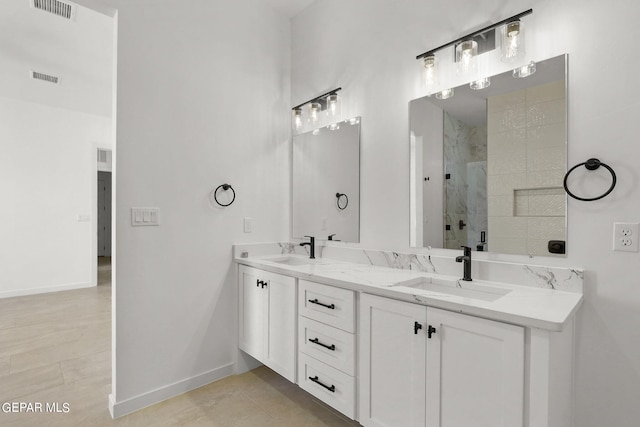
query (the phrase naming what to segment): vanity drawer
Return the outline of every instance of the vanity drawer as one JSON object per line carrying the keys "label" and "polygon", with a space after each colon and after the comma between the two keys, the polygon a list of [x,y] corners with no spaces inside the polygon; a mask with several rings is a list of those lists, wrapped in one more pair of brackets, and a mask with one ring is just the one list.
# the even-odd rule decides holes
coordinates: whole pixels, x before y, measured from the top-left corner
{"label": "vanity drawer", "polygon": [[304,280],[299,280],[299,314],[308,318],[313,319],[338,328],[351,333],[355,332],[355,307],[354,303],[355,299],[353,291],[342,289],[336,287],[324,285]]}
{"label": "vanity drawer", "polygon": [[352,419],[355,417],[355,378],[348,375],[317,360],[304,354],[299,354],[298,370],[299,386],[303,389],[324,402]]}
{"label": "vanity drawer", "polygon": [[299,351],[311,356],[328,365],[353,376],[355,372],[355,335],[310,319],[300,316],[298,328],[298,347]]}

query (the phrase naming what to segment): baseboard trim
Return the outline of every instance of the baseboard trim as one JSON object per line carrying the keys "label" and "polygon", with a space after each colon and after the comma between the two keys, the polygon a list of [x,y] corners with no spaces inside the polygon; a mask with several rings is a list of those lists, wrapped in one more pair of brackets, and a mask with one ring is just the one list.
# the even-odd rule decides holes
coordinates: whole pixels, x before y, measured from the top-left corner
{"label": "baseboard trim", "polygon": [[109,395],[109,408],[112,418],[117,418],[131,413],[187,392],[234,374],[234,362],[220,367],[201,374],[133,397],[119,402],[114,401],[113,394]]}
{"label": "baseboard trim", "polygon": [[84,282],[82,283],[75,283],[45,287],[37,288],[24,289],[5,291],[0,291],[0,299],[14,297],[31,295],[55,292],[70,290],[81,289],[96,286],[90,282]]}

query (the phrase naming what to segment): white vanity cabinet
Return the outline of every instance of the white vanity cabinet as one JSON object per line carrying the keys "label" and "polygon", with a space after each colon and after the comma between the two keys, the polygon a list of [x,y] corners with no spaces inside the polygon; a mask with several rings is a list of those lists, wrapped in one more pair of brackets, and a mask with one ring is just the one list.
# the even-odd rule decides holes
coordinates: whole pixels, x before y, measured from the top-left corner
{"label": "white vanity cabinet", "polygon": [[355,369],[356,335],[355,295],[353,291],[299,279],[299,300],[298,305],[299,315],[298,338],[299,357],[298,362],[298,383],[301,388],[351,418],[355,418],[356,410],[356,388]]}
{"label": "white vanity cabinet", "polygon": [[290,381],[296,382],[296,278],[265,271],[243,265],[239,265],[239,348]]}
{"label": "white vanity cabinet", "polygon": [[524,328],[516,326],[367,294],[362,294],[360,299],[359,368],[359,422],[365,426],[434,426],[463,427],[474,426],[509,427],[522,426],[524,417],[524,357],[525,337]]}

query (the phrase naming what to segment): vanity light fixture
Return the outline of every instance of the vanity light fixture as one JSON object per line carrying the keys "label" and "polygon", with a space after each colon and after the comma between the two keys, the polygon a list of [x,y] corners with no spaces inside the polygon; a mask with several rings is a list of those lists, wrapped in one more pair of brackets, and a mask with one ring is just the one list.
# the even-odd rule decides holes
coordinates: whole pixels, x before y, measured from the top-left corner
{"label": "vanity light fixture", "polygon": [[490,79],[489,77],[485,77],[471,82],[469,85],[471,89],[475,90],[479,90],[484,89],[490,86]]}
{"label": "vanity light fixture", "polygon": [[456,45],[455,50],[455,60],[457,64],[457,70],[458,74],[471,74],[477,72],[477,62],[476,58],[478,54],[478,43],[473,40],[466,40]]}
{"label": "vanity light fixture", "polygon": [[302,108],[295,108],[291,111],[293,111],[293,123],[296,130],[300,130],[301,129],[303,125],[302,112]]}
{"label": "vanity light fixture", "polygon": [[338,123],[332,123],[331,125],[327,126],[328,129],[332,131],[334,131],[340,129],[340,127]]}
{"label": "vanity light fixture", "polygon": [[314,123],[318,122],[320,117],[320,113],[322,109],[321,104],[318,102],[311,102],[309,105],[309,120],[313,123]]}
{"label": "vanity light fixture", "polygon": [[504,62],[513,62],[517,59],[523,58],[525,54],[524,26],[518,17],[512,21],[505,24],[501,29],[500,41],[501,47],[501,60]]}
{"label": "vanity light fixture", "polygon": [[360,123],[360,121],[359,117],[354,117],[344,121],[347,122],[351,125],[355,125]]}
{"label": "vanity light fixture", "polygon": [[437,60],[434,54],[432,54],[423,58],[424,71],[425,85],[428,93],[432,93],[433,89],[437,86],[438,80],[438,75]]}
{"label": "vanity light fixture", "polygon": [[321,120],[323,113],[329,116],[336,116],[340,114],[340,98],[337,94],[342,88],[337,88],[324,94],[296,106],[292,108],[292,123],[295,130],[301,130],[304,124],[303,116],[305,112],[305,107],[306,105],[307,121],[313,124],[318,124]]}
{"label": "vanity light fixture", "polygon": [[[427,94],[432,94],[437,85],[438,73],[438,66],[435,54],[439,51],[454,45],[455,54],[454,59],[458,73],[476,77],[477,71],[477,56],[490,51],[496,49],[497,35],[499,28],[499,37],[501,58],[509,63],[525,56],[524,43],[524,27],[521,18],[530,14],[534,11],[530,9],[488,26],[416,56],[416,59],[421,61],[423,66],[424,80],[426,84]],[[476,79],[471,84],[472,89],[481,89],[486,87],[490,84],[489,79]],[[436,94],[436,98],[441,99],[452,96],[452,91],[449,95],[446,90]]]}
{"label": "vanity light fixture", "polygon": [[513,70],[513,77],[518,78],[523,78],[528,77],[532,75],[536,72],[536,63],[533,61],[529,62],[531,63],[525,65],[521,67],[519,67]]}

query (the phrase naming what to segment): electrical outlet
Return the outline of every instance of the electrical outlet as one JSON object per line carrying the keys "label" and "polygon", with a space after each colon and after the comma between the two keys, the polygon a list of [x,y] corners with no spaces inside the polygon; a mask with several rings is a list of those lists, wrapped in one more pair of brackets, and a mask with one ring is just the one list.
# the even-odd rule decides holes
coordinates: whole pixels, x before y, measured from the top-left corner
{"label": "electrical outlet", "polygon": [[243,227],[244,233],[251,233],[252,231],[252,218],[246,217],[243,220]]}
{"label": "electrical outlet", "polygon": [[613,250],[617,251],[638,252],[639,242],[639,223],[614,223],[613,242]]}

